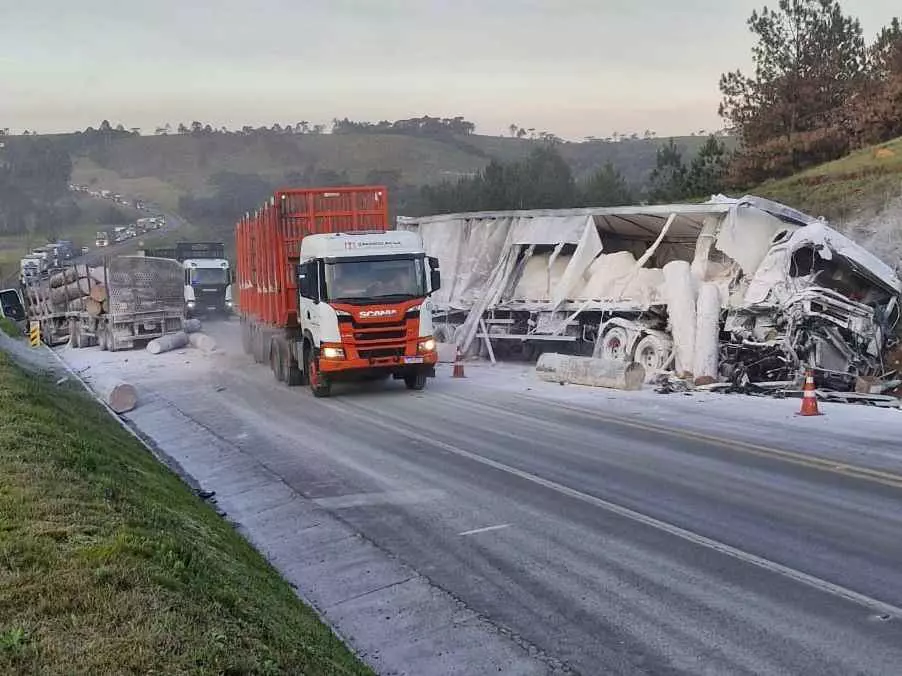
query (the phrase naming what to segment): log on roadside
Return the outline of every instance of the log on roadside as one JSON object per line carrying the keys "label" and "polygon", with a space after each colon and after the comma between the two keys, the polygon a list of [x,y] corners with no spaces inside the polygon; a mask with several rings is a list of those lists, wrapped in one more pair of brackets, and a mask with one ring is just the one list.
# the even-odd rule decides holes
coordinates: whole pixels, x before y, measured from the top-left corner
{"label": "log on roadside", "polygon": [[146,349],[150,354],[159,354],[183,347],[187,346],[189,342],[188,334],[181,332],[168,334],[156,339],[152,340],[147,344]]}
{"label": "log on roadside", "polygon": [[114,411],[119,414],[125,413],[134,409],[137,405],[138,399],[136,389],[130,384],[121,380],[111,379],[104,379],[95,383],[95,390],[107,405]]}
{"label": "log on roadside", "polygon": [[634,391],[641,390],[645,379],[645,368],[638,363],[552,353],[545,353],[539,359],[536,365],[536,374],[542,380],[550,382],[565,383]]}
{"label": "log on roadside", "polygon": [[214,339],[208,335],[197,332],[196,331],[188,336],[190,345],[195,348],[199,349],[204,352],[210,353],[215,351],[217,347]]}

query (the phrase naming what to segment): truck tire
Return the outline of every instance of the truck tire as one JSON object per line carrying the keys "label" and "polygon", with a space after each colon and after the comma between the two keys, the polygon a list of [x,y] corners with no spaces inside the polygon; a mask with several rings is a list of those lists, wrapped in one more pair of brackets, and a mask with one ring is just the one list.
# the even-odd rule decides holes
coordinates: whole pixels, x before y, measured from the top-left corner
{"label": "truck tire", "polygon": [[277,341],[274,339],[270,347],[270,367],[277,381],[281,382],[285,381],[285,373],[283,365],[283,354]]}
{"label": "truck tire", "polygon": [[243,318],[241,321],[241,333],[242,347],[245,354],[251,354],[251,327]]}
{"label": "truck tire", "polygon": [[651,334],[647,334],[638,342],[634,351],[634,360],[643,366],[648,374],[664,369],[666,366],[673,348],[672,343],[669,343],[657,335]]}
{"label": "truck tire", "polygon": [[317,361],[313,354],[312,350],[308,349],[306,352],[306,369],[307,379],[312,393],[314,397],[319,398],[329,397],[331,393],[331,382],[319,372]]}
{"label": "truck tire", "polygon": [[288,387],[295,387],[306,384],[304,375],[293,356],[289,345],[286,342],[279,340],[279,347],[282,353],[281,365],[283,374],[282,380],[286,383]]}
{"label": "truck tire", "polygon": [[601,354],[601,358],[614,361],[630,361],[629,346],[630,337],[627,331],[623,328],[619,326],[614,326],[604,333],[602,337]]}
{"label": "truck tire", "polygon": [[405,386],[410,390],[416,391],[420,391],[424,389],[428,378],[424,372],[417,372],[417,373],[410,375],[404,377]]}
{"label": "truck tire", "polygon": [[105,327],[97,327],[97,333],[98,344],[101,351],[106,351],[109,349],[106,330]]}
{"label": "truck tire", "polygon": [[79,348],[83,346],[80,343],[80,334],[78,321],[73,318],[69,320],[69,347],[74,348]]}
{"label": "truck tire", "polygon": [[107,348],[110,352],[114,352],[118,350],[119,346],[116,340],[112,327],[107,327],[106,332]]}

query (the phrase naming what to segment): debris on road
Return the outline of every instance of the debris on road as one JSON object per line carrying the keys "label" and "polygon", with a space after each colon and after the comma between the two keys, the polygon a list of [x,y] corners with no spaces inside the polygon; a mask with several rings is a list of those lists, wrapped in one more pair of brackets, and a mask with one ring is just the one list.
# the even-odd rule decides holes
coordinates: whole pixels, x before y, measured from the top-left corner
{"label": "debris on road", "polygon": [[146,347],[146,351],[155,355],[184,347],[189,344],[189,335],[183,331],[165,335],[159,338],[149,341]]}
{"label": "debris on road", "polygon": [[536,366],[536,372],[539,378],[546,381],[633,391],[642,389],[645,378],[645,368],[637,363],[553,353],[544,353],[539,359]]}
{"label": "debris on road", "polygon": [[134,410],[138,402],[137,392],[133,385],[121,380],[109,380],[94,381],[94,386],[95,390],[106,404],[117,414],[122,414]]}
{"label": "debris on road", "polygon": [[215,340],[211,337],[203,333],[196,332],[188,335],[188,339],[191,346],[207,353],[214,352],[217,348]]}

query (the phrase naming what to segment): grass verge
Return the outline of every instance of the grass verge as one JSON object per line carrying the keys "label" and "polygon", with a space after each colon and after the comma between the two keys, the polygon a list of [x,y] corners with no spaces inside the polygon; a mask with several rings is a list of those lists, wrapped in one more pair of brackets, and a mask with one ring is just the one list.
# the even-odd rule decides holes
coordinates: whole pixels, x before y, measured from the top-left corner
{"label": "grass verge", "polygon": [[14,321],[7,317],[0,317],[0,330],[8,336],[15,338],[22,338],[22,333],[21,331]]}
{"label": "grass verge", "polygon": [[57,385],[24,373],[0,351],[0,673],[370,674],[369,670],[357,660],[252,547],[80,390]]}
{"label": "grass verge", "polygon": [[857,151],[841,159],[818,166],[784,179],[769,181],[761,185],[752,193],[780,201],[816,216],[824,216],[831,220],[842,221],[865,209],[874,209],[878,211],[891,200],[902,194],[902,138]]}

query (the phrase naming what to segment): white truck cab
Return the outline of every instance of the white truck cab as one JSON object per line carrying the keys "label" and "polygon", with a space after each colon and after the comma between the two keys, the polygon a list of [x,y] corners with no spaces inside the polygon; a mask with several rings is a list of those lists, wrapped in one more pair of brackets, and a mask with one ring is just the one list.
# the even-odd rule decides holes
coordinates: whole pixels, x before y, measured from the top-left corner
{"label": "white truck cab", "polygon": [[301,330],[300,363],[311,383],[320,378],[327,391],[330,380],[356,373],[391,375],[404,380],[410,389],[422,389],[426,378],[433,376],[437,357],[433,330],[431,293],[439,289],[440,277],[437,259],[427,257],[419,233],[403,231],[387,231],[376,233],[344,233],[307,235],[301,243],[298,271],[298,324]]}

